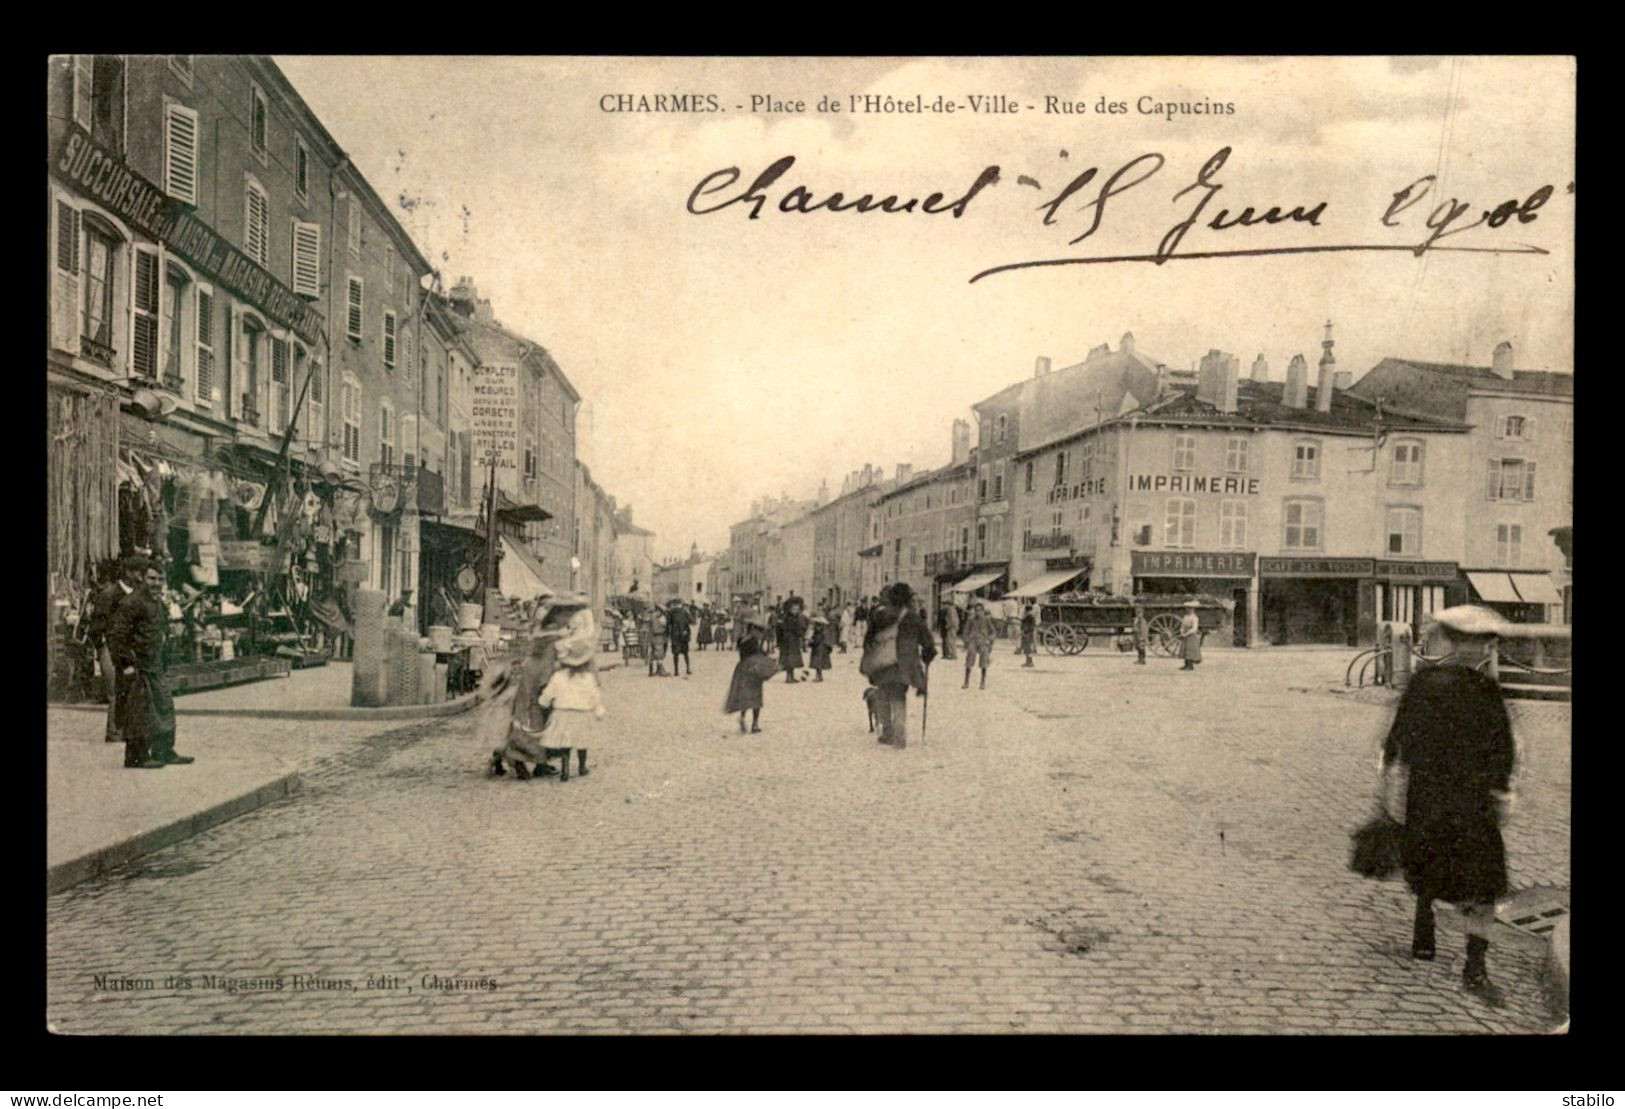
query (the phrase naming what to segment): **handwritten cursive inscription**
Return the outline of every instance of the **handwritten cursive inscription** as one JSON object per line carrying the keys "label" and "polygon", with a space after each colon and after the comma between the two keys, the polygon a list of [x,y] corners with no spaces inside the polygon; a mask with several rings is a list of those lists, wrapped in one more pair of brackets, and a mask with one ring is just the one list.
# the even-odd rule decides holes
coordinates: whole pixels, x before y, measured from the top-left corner
{"label": "handwritten cursive inscription", "polygon": [[[1209,210],[1226,185],[1218,179],[1234,151],[1226,145],[1206,160],[1190,183],[1173,192],[1172,202],[1186,205],[1186,215],[1166,230],[1151,253],[1041,259],[1013,262],[986,269],[970,278],[972,283],[993,275],[1028,268],[1139,262],[1163,265],[1170,261],[1318,253],[1405,252],[1419,257],[1430,251],[1544,255],[1550,252],[1534,244],[1442,244],[1441,240],[1477,229],[1491,231],[1533,223],[1555,190],[1547,184],[1520,199],[1513,197],[1488,210],[1456,197],[1446,198],[1421,217],[1421,241],[1317,243],[1185,250],[1186,239],[1195,231],[1225,234],[1281,225],[1320,231],[1330,203],[1324,200]],[[1103,228],[1108,207],[1120,207],[1116,199],[1154,179],[1166,166],[1165,156],[1150,151],[1127,161],[1096,186],[1101,170],[1095,165],[1074,176],[1053,198],[1038,206],[1045,227],[1075,215],[1089,220],[1069,245],[1081,243]],[[1000,166],[987,166],[960,197],[950,203],[942,192],[904,200],[894,193],[877,200],[871,191],[852,199],[834,191],[820,199],[799,183],[780,194],[775,206],[783,214],[817,212],[950,213],[959,220],[979,194],[1002,179]],[[749,209],[749,220],[759,219],[770,200],[769,192],[796,163],[794,155],[783,156],[763,170],[743,191],[735,190],[742,172],[734,166],[708,173],[692,190],[685,206],[692,215],[708,215],[739,204]],[[1436,177],[1428,174],[1397,191],[1378,222],[1383,228],[1404,229],[1406,216],[1437,186]],[[1023,174],[1018,183],[1042,189],[1036,180]],[[1073,213],[1066,208],[1073,200],[1083,201]]]}
{"label": "handwritten cursive inscription", "polygon": [[[798,183],[780,198],[776,208],[783,213],[810,213],[817,210],[904,213],[919,211],[929,215],[947,211],[957,219],[963,216],[971,201],[986,187],[999,181],[999,166],[986,167],[966,192],[954,203],[944,206],[944,193],[932,193],[923,199],[913,198],[904,201],[894,194],[877,201],[871,192],[848,202],[841,192],[833,192],[821,200],[814,200],[812,193]],[[697,184],[688,199],[687,210],[694,215],[710,214],[738,203],[751,206],[749,220],[758,219],[768,199],[764,192],[795,164],[795,156],[787,155],[769,165],[744,192],[705,207],[696,206],[700,199],[730,188],[740,177],[740,169],[732,167],[710,173]]]}

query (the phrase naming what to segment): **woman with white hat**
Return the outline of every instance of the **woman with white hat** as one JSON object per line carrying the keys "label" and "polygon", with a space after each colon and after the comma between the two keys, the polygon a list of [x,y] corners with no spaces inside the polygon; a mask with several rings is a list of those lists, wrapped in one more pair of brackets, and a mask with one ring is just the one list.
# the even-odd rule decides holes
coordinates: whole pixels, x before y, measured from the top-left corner
{"label": "woman with white hat", "polygon": [[1501,1001],[1487,974],[1486,956],[1494,918],[1494,903],[1508,888],[1504,845],[1500,829],[1510,811],[1516,752],[1509,719],[1498,683],[1478,669],[1492,650],[1502,623],[1497,613],[1479,606],[1461,605],[1434,613],[1433,620],[1449,651],[1442,663],[1416,671],[1397,707],[1380,762],[1384,774],[1404,766],[1405,875],[1417,899],[1412,948],[1413,958],[1430,962],[1435,956],[1434,900],[1455,902],[1467,936],[1464,987],[1495,1006]]}
{"label": "woman with white hat", "polygon": [[1202,659],[1202,648],[1201,643],[1203,635],[1197,611],[1200,607],[1200,602],[1193,600],[1184,603],[1185,611],[1181,619],[1180,634],[1184,664],[1181,669],[1187,671],[1194,671],[1196,666]]}

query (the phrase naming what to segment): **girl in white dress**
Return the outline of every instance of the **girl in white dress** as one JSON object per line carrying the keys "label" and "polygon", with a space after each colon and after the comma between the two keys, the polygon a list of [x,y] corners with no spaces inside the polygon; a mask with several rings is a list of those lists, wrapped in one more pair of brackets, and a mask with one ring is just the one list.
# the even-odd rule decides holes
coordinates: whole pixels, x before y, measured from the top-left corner
{"label": "girl in white dress", "polygon": [[559,667],[548,681],[539,698],[539,703],[550,710],[542,742],[549,751],[560,751],[563,755],[561,782],[570,780],[570,749],[576,750],[579,775],[587,776],[587,750],[597,729],[595,725],[606,715],[598,678],[593,667],[595,646],[589,638],[572,636],[559,641],[556,648]]}

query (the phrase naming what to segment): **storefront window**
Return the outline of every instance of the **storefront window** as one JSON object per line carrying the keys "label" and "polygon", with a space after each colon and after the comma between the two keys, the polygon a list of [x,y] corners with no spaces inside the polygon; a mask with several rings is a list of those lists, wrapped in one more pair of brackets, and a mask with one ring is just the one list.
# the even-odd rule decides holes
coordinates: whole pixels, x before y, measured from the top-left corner
{"label": "storefront window", "polygon": [[1322,506],[1318,501],[1306,500],[1289,500],[1284,503],[1284,524],[1283,550],[1320,550],[1322,541],[1321,532]]}

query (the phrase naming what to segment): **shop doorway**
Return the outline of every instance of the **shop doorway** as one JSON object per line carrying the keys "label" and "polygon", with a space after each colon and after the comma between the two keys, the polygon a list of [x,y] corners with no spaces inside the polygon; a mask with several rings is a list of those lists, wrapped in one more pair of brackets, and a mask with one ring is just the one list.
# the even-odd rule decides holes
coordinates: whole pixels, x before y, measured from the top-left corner
{"label": "shop doorway", "polygon": [[1233,606],[1232,621],[1233,625],[1232,642],[1235,647],[1250,647],[1249,636],[1247,598],[1248,591],[1244,588],[1236,588],[1231,591]]}
{"label": "shop doorway", "polygon": [[1276,645],[1317,644],[1357,645],[1358,583],[1356,579],[1324,579],[1268,578],[1262,582],[1262,598],[1264,633],[1269,642]]}

